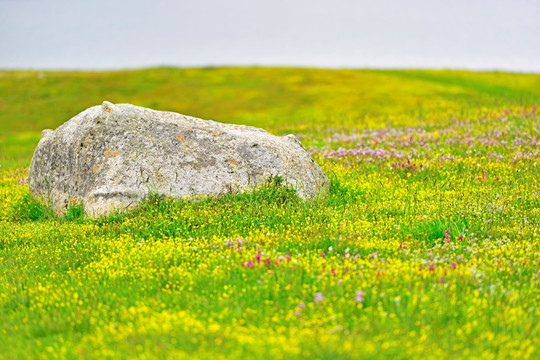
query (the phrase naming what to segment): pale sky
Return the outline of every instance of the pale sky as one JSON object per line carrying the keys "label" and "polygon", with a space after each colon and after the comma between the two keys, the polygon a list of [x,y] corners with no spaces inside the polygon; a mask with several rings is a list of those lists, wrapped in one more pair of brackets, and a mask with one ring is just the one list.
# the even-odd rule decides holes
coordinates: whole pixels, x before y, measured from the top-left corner
{"label": "pale sky", "polygon": [[19,69],[117,69],[167,65],[173,66],[266,65],[366,68],[451,68],[540,72],[540,1],[534,0],[249,0],[146,0],[0,0],[0,68]]}

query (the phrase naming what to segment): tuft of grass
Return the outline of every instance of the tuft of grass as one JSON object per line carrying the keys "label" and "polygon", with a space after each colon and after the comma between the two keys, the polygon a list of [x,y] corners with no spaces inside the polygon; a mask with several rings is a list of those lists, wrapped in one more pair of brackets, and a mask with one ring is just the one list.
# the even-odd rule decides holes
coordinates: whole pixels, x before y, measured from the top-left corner
{"label": "tuft of grass", "polygon": [[33,221],[44,221],[49,220],[55,216],[51,207],[33,196],[29,192],[25,192],[19,200],[19,201],[15,203],[12,212],[12,220],[16,222]]}
{"label": "tuft of grass", "polygon": [[84,205],[81,201],[81,203],[77,203],[72,205],[67,208],[65,213],[64,216],[64,220],[67,221],[75,222],[79,222],[84,219],[85,212],[84,211]]}
{"label": "tuft of grass", "polygon": [[424,241],[428,244],[433,245],[438,242],[443,243],[446,235],[446,231],[448,231],[452,234],[464,234],[466,230],[471,228],[469,222],[463,218],[453,218],[449,219],[439,218],[415,224],[409,227],[404,227],[401,232],[404,238],[410,238]]}
{"label": "tuft of grass", "polygon": [[[310,203],[299,198],[294,188],[284,182],[280,176],[268,178],[264,183],[252,190],[239,193],[231,192],[217,195],[191,199],[187,198],[179,199],[151,193],[133,208],[122,212],[116,211],[95,221],[102,226],[108,225],[114,227],[119,231],[135,233],[144,238],[159,236],[184,237],[210,236],[216,233],[236,232],[241,233],[248,233],[262,227],[274,228],[282,226],[285,219],[283,213],[287,211],[294,213],[309,211]],[[206,217],[209,212],[213,213],[219,212],[226,216],[231,216],[234,220],[225,227],[221,223],[209,224]]]}

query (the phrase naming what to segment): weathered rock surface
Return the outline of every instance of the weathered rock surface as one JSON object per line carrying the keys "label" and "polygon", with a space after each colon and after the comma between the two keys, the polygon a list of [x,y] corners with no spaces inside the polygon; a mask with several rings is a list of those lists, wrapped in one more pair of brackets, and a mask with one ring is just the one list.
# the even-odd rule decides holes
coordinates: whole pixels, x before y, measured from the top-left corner
{"label": "weathered rock surface", "polygon": [[126,104],[113,104],[105,102],[100,106],[94,106],[79,114],[55,130],[44,130],[33,157],[28,181],[31,191],[36,195],[52,201],[53,206],[58,213],[71,204],[83,202],[85,210],[91,217],[106,214],[114,209],[125,209],[135,204],[150,193],[179,197],[216,194],[252,189],[272,176],[281,176],[285,182],[294,186],[301,197],[312,198],[328,187],[328,179],[293,134],[279,137],[258,128],[214,122],[169,112],[163,112]]}

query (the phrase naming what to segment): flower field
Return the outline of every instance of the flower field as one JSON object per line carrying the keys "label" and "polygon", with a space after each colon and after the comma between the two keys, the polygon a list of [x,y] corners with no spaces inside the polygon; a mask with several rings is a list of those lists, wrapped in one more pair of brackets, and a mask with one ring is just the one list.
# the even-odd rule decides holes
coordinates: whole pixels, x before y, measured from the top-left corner
{"label": "flower field", "polygon": [[[349,358],[538,359],[540,354],[540,110],[540,75],[449,71],[396,71],[260,68],[156,69],[94,73],[0,71],[0,224],[0,358],[135,358],[146,359],[193,358],[230,359]],[[97,219],[85,218],[82,207],[74,206],[60,219],[31,196],[26,182],[30,161],[42,128],[55,128],[81,110],[104,101],[127,102],[221,121],[260,126],[276,134],[295,133],[332,181],[328,194],[314,201],[302,201],[276,178],[252,193],[188,200],[151,197],[130,212]]]}

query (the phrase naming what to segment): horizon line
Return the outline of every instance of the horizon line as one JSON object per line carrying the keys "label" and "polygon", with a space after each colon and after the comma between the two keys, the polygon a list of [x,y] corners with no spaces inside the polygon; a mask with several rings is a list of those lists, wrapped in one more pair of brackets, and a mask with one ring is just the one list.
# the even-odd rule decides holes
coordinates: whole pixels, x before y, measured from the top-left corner
{"label": "horizon line", "polygon": [[483,68],[469,67],[427,67],[420,66],[416,67],[394,66],[330,66],[300,65],[280,64],[272,65],[254,64],[250,65],[240,64],[219,64],[197,65],[182,65],[160,64],[158,65],[150,65],[118,67],[23,67],[19,68],[9,67],[0,67],[0,71],[24,71],[47,72],[111,72],[132,71],[164,68],[185,69],[240,68],[270,68],[293,69],[343,70],[355,70],[360,71],[364,70],[385,71],[417,71],[421,70],[430,71],[455,71],[484,72],[494,72],[524,74],[540,74],[540,70],[525,69],[519,70],[506,68],[488,67]]}

